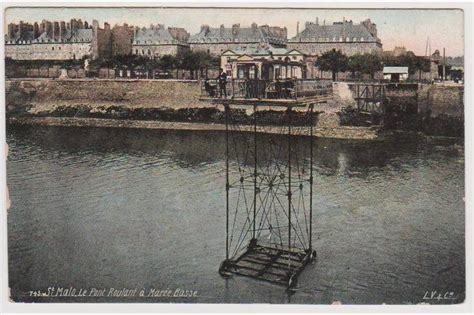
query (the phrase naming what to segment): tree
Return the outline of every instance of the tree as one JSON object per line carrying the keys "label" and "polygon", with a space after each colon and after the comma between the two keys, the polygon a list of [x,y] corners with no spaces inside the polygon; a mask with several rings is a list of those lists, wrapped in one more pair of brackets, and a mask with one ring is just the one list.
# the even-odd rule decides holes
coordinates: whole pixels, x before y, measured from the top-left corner
{"label": "tree", "polygon": [[214,65],[216,61],[209,53],[200,51],[195,52],[189,51],[181,55],[181,66],[185,69],[190,71],[193,78],[196,77],[197,70],[200,70],[202,75],[202,70],[210,67]]}
{"label": "tree", "polygon": [[419,79],[421,79],[421,72],[423,71],[427,72],[430,71],[431,62],[428,58],[420,56],[416,56],[413,52],[410,51],[400,56],[394,56],[388,55],[383,57],[383,64],[386,66],[403,66],[408,67],[409,74],[414,75],[418,70],[419,74]]}
{"label": "tree", "polygon": [[348,68],[354,75],[358,72],[364,74],[369,74],[373,80],[376,72],[383,69],[383,65],[381,57],[376,54],[372,54],[366,53],[364,54],[357,54],[352,56],[348,58]]}
{"label": "tree", "polygon": [[170,55],[164,55],[159,59],[158,64],[159,68],[167,72],[178,67],[179,63],[179,61],[177,57]]}
{"label": "tree", "polygon": [[419,56],[417,56],[413,65],[419,72],[419,80],[421,80],[421,76],[422,72],[429,72],[431,68],[431,61],[427,58]]}
{"label": "tree", "polygon": [[362,73],[363,65],[363,57],[361,54],[357,54],[350,57],[349,57],[347,66],[349,71],[351,71],[353,77],[354,77],[360,73]]}
{"label": "tree", "polygon": [[199,56],[194,52],[189,51],[185,53],[182,56],[181,64],[183,68],[190,71],[193,79],[195,75],[195,71],[199,69]]}
{"label": "tree", "polygon": [[320,70],[325,71],[332,71],[332,80],[335,81],[336,79],[336,74],[339,72],[343,72],[347,70],[348,60],[347,56],[342,53],[341,50],[331,49],[333,50],[323,53],[318,59],[315,64]]}
{"label": "tree", "polygon": [[383,64],[380,56],[376,54],[369,54],[367,53],[363,55],[363,68],[362,72],[370,75],[372,79],[374,79],[375,73],[379,71],[383,70]]}

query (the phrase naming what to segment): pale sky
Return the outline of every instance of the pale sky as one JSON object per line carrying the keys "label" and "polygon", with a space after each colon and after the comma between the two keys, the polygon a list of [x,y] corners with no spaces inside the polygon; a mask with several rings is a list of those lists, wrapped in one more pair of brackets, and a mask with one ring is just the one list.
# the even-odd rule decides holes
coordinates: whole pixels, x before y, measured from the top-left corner
{"label": "pale sky", "polygon": [[327,25],[345,18],[357,24],[368,17],[377,24],[378,36],[382,40],[383,50],[391,50],[396,46],[403,46],[419,55],[424,55],[428,36],[430,37],[432,53],[437,49],[441,52],[445,46],[447,56],[457,56],[464,55],[464,15],[462,10],[452,9],[362,9],[286,9],[250,8],[246,9],[222,8],[121,8],[78,8],[7,8],[5,20],[6,24],[22,20],[26,22],[40,22],[43,18],[51,21],[68,20],[75,18],[90,22],[95,18],[103,27],[103,22],[108,22],[112,25],[125,23],[138,26],[147,26],[159,23],[168,26],[183,27],[192,34],[199,32],[201,24],[207,24],[214,28],[224,24],[229,27],[233,24],[240,23],[241,27],[249,26],[253,22],[275,26],[287,26],[289,39],[296,34],[296,23],[300,21],[300,31],[304,28],[305,21],[315,21],[317,16],[321,25],[325,19]]}

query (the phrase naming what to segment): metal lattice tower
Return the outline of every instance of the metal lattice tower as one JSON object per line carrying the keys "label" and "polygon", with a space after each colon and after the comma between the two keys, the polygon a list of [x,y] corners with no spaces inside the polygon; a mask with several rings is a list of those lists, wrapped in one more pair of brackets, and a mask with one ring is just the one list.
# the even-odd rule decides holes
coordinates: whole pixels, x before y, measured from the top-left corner
{"label": "metal lattice tower", "polygon": [[[290,103],[274,105],[279,110],[271,111],[272,117],[279,123],[271,125],[266,122],[260,108],[269,108],[265,102],[239,105],[236,101],[223,102],[225,109],[226,131],[226,256],[219,269],[220,275],[227,276],[234,274],[246,276],[279,284],[292,288],[296,285],[297,278],[307,264],[314,260],[317,254],[312,245],[313,216],[312,197],[313,193],[313,131],[314,121],[313,104],[302,104]],[[240,108],[253,111],[251,116],[252,126],[242,124],[236,112]],[[303,137],[310,137],[309,145],[294,145]]]}

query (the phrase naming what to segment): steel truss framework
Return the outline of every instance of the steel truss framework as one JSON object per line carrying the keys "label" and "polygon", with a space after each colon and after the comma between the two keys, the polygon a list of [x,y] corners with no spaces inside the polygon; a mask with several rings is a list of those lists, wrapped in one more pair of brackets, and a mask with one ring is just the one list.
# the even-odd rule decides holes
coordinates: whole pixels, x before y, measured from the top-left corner
{"label": "steel truss framework", "polygon": [[[253,126],[244,126],[235,119],[235,110],[243,107],[226,103],[225,108],[226,130],[226,256],[218,271],[223,277],[235,274],[250,277],[293,288],[296,286],[298,276],[308,264],[317,257],[312,245],[312,225],[313,209],[312,205],[313,185],[313,127],[314,123],[313,104],[305,105],[282,105],[271,114],[281,123],[271,125],[265,124],[262,108],[269,108],[263,104],[245,105],[244,109],[253,111],[252,116]],[[306,136],[304,145],[295,146],[301,139]],[[307,146],[307,136],[311,137]]]}

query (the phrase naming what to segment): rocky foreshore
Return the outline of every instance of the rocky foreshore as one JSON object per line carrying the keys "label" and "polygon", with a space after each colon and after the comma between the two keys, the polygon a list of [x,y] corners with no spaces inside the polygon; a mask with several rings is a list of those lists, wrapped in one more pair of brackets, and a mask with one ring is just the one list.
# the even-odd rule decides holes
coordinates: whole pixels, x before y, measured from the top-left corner
{"label": "rocky foreshore", "polygon": [[[201,131],[211,131],[226,130],[226,125],[222,122],[197,122],[175,121],[151,120],[83,117],[66,117],[36,116],[30,115],[28,116],[13,116],[8,118],[8,123],[12,124],[21,125],[57,126],[70,127],[91,127],[114,128],[127,128],[150,129]],[[356,127],[343,126],[335,127],[319,127],[316,125],[313,129],[313,135],[317,137],[345,139],[374,140],[379,138],[378,128]],[[276,125],[266,125],[257,127],[257,132],[268,133],[281,133],[283,127]],[[253,125],[246,123],[247,124],[238,123],[233,125],[233,129],[238,131],[249,132],[253,131]],[[310,127],[306,126],[301,126],[295,129],[294,134],[303,135],[310,135]]]}

